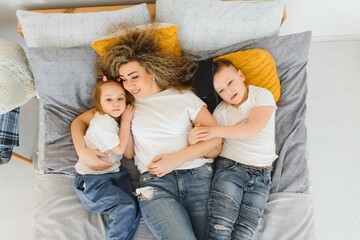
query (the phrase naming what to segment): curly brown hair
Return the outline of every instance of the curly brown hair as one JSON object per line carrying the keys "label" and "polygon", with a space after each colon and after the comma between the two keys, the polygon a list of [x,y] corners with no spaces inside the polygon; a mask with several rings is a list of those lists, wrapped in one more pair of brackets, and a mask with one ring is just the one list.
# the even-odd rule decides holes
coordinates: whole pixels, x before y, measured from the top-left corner
{"label": "curly brown hair", "polygon": [[190,56],[183,54],[179,57],[172,56],[164,54],[161,50],[158,43],[155,32],[155,28],[151,27],[142,28],[126,26],[123,26],[121,36],[118,36],[118,43],[110,49],[105,55],[97,60],[96,68],[99,79],[104,75],[114,79],[119,78],[119,70],[120,66],[129,62],[135,61],[145,68],[148,73],[154,75],[157,84],[160,89],[163,90],[170,88],[180,91],[187,90],[192,88],[192,81],[189,81],[194,74],[198,66],[196,62],[194,62]]}

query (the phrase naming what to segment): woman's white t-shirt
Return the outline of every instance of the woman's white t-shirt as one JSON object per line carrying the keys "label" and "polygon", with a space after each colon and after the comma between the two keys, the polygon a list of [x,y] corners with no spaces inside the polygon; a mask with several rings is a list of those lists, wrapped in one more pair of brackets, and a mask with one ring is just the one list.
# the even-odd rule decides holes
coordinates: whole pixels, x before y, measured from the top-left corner
{"label": "woman's white t-shirt", "polygon": [[[255,137],[243,140],[233,139],[224,139],[223,144],[223,149],[220,155],[240,163],[256,166],[267,166],[273,162],[277,157],[275,150],[275,110],[266,126]],[[213,115],[217,122],[221,126],[230,126],[239,123],[246,123],[251,112],[256,106],[274,106],[276,110],[276,106],[272,93],[266,89],[250,85],[248,89],[248,99],[237,108],[223,101],[217,107],[214,111]]]}
{"label": "woman's white t-shirt", "polygon": [[[135,150],[135,162],[138,166],[139,171],[142,173],[148,171],[147,168],[151,161],[156,157],[163,154],[170,154],[178,152],[182,150],[188,146],[188,135],[193,126],[191,121],[195,119],[200,110],[205,103],[191,91],[181,93],[171,89],[167,89],[157,94],[152,95],[136,101],[135,104],[136,107],[132,124],[132,132],[134,140]],[[201,158],[196,158],[181,165],[176,169],[189,169],[199,167],[213,159]]]}

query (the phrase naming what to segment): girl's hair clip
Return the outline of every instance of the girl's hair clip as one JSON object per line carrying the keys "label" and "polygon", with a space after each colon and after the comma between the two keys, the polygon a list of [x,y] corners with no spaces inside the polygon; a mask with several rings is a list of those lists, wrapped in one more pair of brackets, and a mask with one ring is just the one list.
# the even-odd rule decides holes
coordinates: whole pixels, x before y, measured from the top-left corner
{"label": "girl's hair clip", "polygon": [[120,82],[121,80],[120,76],[119,78],[118,76],[116,79],[117,82]]}
{"label": "girl's hair clip", "polygon": [[102,80],[105,82],[108,81],[108,80],[106,76],[103,76]]}

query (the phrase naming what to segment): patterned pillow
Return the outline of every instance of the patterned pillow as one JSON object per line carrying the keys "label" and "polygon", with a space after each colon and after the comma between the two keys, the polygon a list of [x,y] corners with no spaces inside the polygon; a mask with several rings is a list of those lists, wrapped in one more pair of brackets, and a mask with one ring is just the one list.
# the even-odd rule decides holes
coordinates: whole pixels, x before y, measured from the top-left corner
{"label": "patterned pillow", "polygon": [[218,59],[226,59],[231,61],[236,67],[242,71],[245,77],[245,83],[250,85],[254,85],[268,89],[273,94],[275,102],[279,101],[281,89],[279,77],[278,77],[276,68],[276,64],[273,58],[269,52],[263,49],[248,49],[248,50],[233,52],[235,53],[229,53],[214,59],[214,61]]}
{"label": "patterned pillow", "polygon": [[179,39],[183,50],[191,53],[195,53],[199,51],[214,50],[229,46],[241,42],[252,39],[258,39],[266,37],[278,35],[284,6],[284,0],[263,1],[262,2],[256,1],[219,1],[209,0],[205,1],[185,0],[156,0],[156,21],[161,22],[175,23],[179,25]]}
{"label": "patterned pillow", "polygon": [[[181,56],[181,49],[180,44],[178,40],[178,26],[173,24],[161,23],[157,23],[155,24],[151,24],[138,26],[139,28],[150,27],[154,26],[156,30],[156,36],[159,42],[160,47],[165,54],[169,54],[175,56]],[[111,50],[111,47],[115,45],[121,37],[121,30],[116,32],[109,36],[93,41],[91,45],[96,52],[101,56],[105,55],[107,51]]]}
{"label": "patterned pillow", "polygon": [[39,137],[43,141],[39,146],[44,150],[40,153],[39,164],[44,172],[71,173],[75,172],[73,167],[78,159],[71,137],[70,126],[73,119],[81,113],[92,107],[91,96],[93,87],[96,81],[95,74],[95,62],[98,56],[92,48],[90,46],[79,48],[29,48],[27,52],[27,56],[35,79],[35,83],[41,106],[43,110],[41,116],[44,125],[39,125],[39,131],[43,133]]}
{"label": "patterned pillow", "polygon": [[69,14],[61,13],[56,13],[46,14],[20,10],[19,9],[16,13],[22,27],[26,43],[28,47],[64,47],[62,48],[75,47],[89,44],[94,40],[106,35],[111,28],[120,23],[127,23],[137,25],[149,23],[151,21],[149,12],[145,3],[139,5],[114,11],[82,13],[73,13]]}

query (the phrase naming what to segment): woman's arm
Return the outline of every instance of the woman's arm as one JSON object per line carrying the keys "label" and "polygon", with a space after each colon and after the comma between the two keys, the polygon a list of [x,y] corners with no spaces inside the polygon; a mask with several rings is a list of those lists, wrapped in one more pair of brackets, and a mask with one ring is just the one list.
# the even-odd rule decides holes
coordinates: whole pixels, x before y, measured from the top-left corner
{"label": "woman's arm", "polygon": [[[216,120],[214,118],[211,114],[206,107],[202,107],[201,111],[199,113],[196,118],[192,121],[195,127],[197,125],[210,127],[215,126],[217,126]],[[214,158],[216,157],[221,153],[222,147],[222,139],[215,140],[221,142],[214,147],[210,148],[210,151],[203,155],[198,156],[201,157]]]}
{"label": "woman's arm", "polygon": [[76,151],[79,157],[81,157],[90,168],[94,170],[103,170],[108,168],[112,166],[112,163],[98,159],[101,157],[105,158],[109,156],[108,155],[99,151],[99,150],[87,148],[85,144],[84,137],[86,131],[89,125],[90,120],[94,117],[94,111],[95,110],[91,109],[77,116],[73,121],[71,125],[71,130],[72,138],[74,145]]}
{"label": "woman's arm", "polygon": [[129,139],[127,146],[125,150],[124,155],[126,158],[130,159],[134,158],[135,153],[134,152],[134,141],[131,133],[130,132]]}
{"label": "woman's arm", "polygon": [[[172,171],[182,164],[196,158],[202,157],[209,154],[209,153],[218,155],[221,151],[222,139],[220,138],[214,138],[210,140],[198,142],[195,144],[187,147],[181,151],[173,154],[159,156],[152,161],[148,168],[149,172],[158,176],[161,177]],[[193,124],[195,125],[199,124],[203,126],[216,126],[216,121],[205,106],[201,108],[201,109],[196,118],[194,119]]]}

